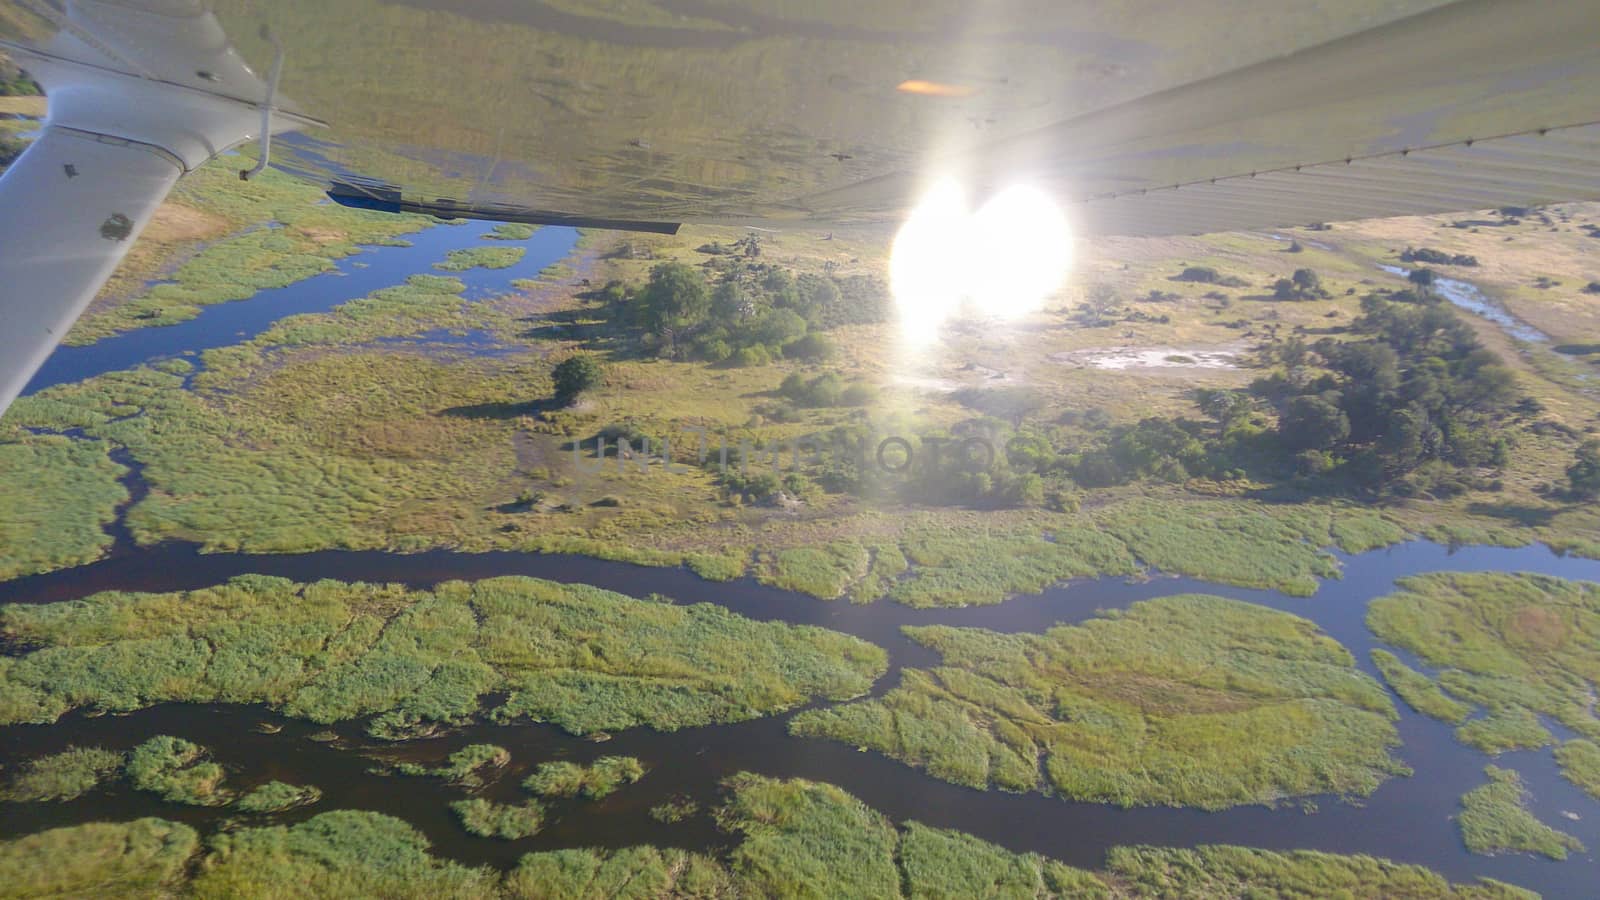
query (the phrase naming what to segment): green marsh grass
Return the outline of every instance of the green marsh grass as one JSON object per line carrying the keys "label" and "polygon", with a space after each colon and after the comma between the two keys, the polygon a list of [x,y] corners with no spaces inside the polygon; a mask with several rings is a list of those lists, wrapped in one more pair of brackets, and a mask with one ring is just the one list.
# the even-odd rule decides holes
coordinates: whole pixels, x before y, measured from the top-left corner
{"label": "green marsh grass", "polygon": [[1567,858],[1569,852],[1584,852],[1584,845],[1575,838],[1541,823],[1526,808],[1526,793],[1519,775],[1514,771],[1490,765],[1485,768],[1488,783],[1467,793],[1462,799],[1462,809],[1458,821],[1465,845],[1474,853],[1529,852],[1559,860]]}
{"label": "green marsh grass", "polygon": [[475,268],[498,269],[508,268],[520,261],[527,251],[525,247],[497,246],[480,246],[451,250],[445,261],[433,265],[435,269],[448,272],[464,272]]}
{"label": "green marsh grass", "polygon": [[1575,739],[1560,744],[1555,751],[1555,757],[1565,778],[1588,793],[1592,797],[1600,800],[1600,746],[1591,740]]}
{"label": "green marsh grass", "polygon": [[[360,811],[329,811],[293,825],[232,828],[212,836],[202,849],[192,828],[156,819],[72,826],[0,843],[0,896],[176,896],[249,900],[256,898],[362,896],[431,900],[435,898],[707,898],[960,897],[1097,898],[1209,900],[1216,897],[1404,897],[1410,900],[1532,900],[1530,893],[1488,880],[1456,886],[1424,868],[1369,857],[1214,846],[1185,849],[1136,846],[1112,848],[1102,872],[1084,871],[1035,854],[1016,854],[963,833],[890,820],[835,786],[800,780],[779,780],[746,773],[728,778],[714,818],[732,845],[711,855],[649,846],[549,850],[524,854],[507,873],[440,860],[414,826],[382,814]],[[531,808],[464,800],[457,808],[481,832],[510,839],[525,832]]]}
{"label": "green marsh grass", "polygon": [[586,766],[566,761],[544,762],[523,781],[523,788],[532,793],[546,797],[574,797],[581,794],[585,799],[598,800],[608,796],[624,786],[639,781],[646,772],[644,765],[635,757],[615,756],[603,756]]}
{"label": "green marsh grass", "polygon": [[243,794],[235,803],[235,807],[242,812],[259,814],[281,812],[313,804],[321,799],[322,791],[314,786],[300,786],[274,780],[261,785]]}
{"label": "green marsh grass", "polygon": [[544,808],[535,801],[528,801],[518,804],[497,803],[480,798],[471,798],[452,802],[451,807],[465,830],[477,836],[511,840],[531,837],[540,830],[544,822]]}
{"label": "green marsh grass", "polygon": [[1418,712],[1451,724],[1460,725],[1473,713],[1473,706],[1456,700],[1447,694],[1430,678],[1408,667],[1396,656],[1388,651],[1378,648],[1371,651],[1373,662],[1393,690],[1411,707]]}
{"label": "green marsh grass", "polygon": [[158,898],[171,896],[185,878],[185,867],[200,847],[199,835],[187,825],[155,818],[145,818],[123,823],[93,823],[52,830],[0,842],[0,897],[9,898],[125,896]]}
{"label": "green marsh grass", "polygon": [[1398,743],[1392,705],[1379,685],[1354,667],[1350,653],[1303,618],[1241,602],[1201,594],[1142,601],[1124,611],[1036,634],[1002,634],[974,628],[906,627],[908,637],[939,652],[944,663],[935,669],[904,669],[900,684],[881,698],[803,712],[791,719],[791,733],[833,739],[876,750],[948,781],[979,788],[1053,792],[1070,799],[1127,806],[1157,804],[1215,809],[1323,793],[1367,796],[1388,776],[1410,773],[1389,751]]}
{"label": "green marsh grass", "polygon": [[117,507],[128,500],[129,494],[118,480],[128,470],[108,457],[111,446],[106,441],[8,431],[0,424],[0,580],[84,564],[100,558],[113,542],[104,527],[115,519]]}
{"label": "green marsh grass", "polygon": [[219,764],[206,758],[206,749],[186,740],[168,735],[159,735],[135,747],[128,756],[125,772],[134,789],[158,794],[167,802],[189,805],[210,806],[225,804],[232,799],[231,793],[220,786],[226,774]]}
{"label": "green marsh grass", "polygon": [[124,754],[98,747],[72,748],[28,761],[0,792],[0,800],[15,802],[61,801],[72,800],[92,790],[103,782],[117,776],[124,762]]}
{"label": "green marsh grass", "polygon": [[1489,572],[1481,573],[1431,573],[1398,580],[1399,591],[1371,602],[1366,623],[1381,640],[1408,650],[1439,671],[1438,684],[1452,696],[1486,712],[1462,724],[1457,733],[1464,742],[1489,752],[1544,746],[1555,740],[1538,718],[1547,715],[1590,740],[1600,739],[1600,722],[1592,708],[1592,685],[1600,682],[1600,585],[1534,574]]}
{"label": "green marsh grass", "polygon": [[296,717],[327,723],[389,713],[413,723],[449,723],[478,712],[482,695],[505,690],[509,698],[492,713],[499,719],[549,721],[577,734],[645,725],[662,730],[747,719],[792,708],[815,698],[842,700],[862,695],[887,665],[884,650],[849,636],[814,627],[752,621],[710,604],[682,605],[635,599],[595,588],[516,577],[445,583],[430,591],[412,591],[399,586],[323,581],[308,585],[265,576],[242,576],[215,588],[160,594],[103,593],[69,602],[0,607],[0,632],[34,649],[18,656],[0,657],[0,722],[51,722],[70,709],[133,710],[163,701],[265,703]]}

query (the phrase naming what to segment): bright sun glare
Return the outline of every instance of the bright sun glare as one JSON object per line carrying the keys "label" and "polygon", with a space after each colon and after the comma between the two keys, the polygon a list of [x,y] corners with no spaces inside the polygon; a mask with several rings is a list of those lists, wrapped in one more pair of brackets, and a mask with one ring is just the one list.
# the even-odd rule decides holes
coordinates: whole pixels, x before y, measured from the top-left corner
{"label": "bright sun glare", "polygon": [[891,252],[890,279],[904,339],[915,346],[928,344],[965,299],[971,301],[979,311],[1005,318],[1015,318],[1036,309],[1064,282],[1072,262],[1072,237],[1066,218],[1054,202],[1038,188],[1010,186],[994,196],[974,214],[969,211],[963,191],[955,182],[945,179],[929,190],[896,235]]}

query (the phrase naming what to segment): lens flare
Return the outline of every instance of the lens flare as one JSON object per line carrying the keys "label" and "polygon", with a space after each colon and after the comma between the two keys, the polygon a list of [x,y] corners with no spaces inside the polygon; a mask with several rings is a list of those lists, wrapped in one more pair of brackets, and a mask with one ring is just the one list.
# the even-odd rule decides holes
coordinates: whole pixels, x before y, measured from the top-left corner
{"label": "lens flare", "polygon": [[1015,185],[1004,190],[985,203],[973,217],[968,252],[975,265],[969,285],[970,295],[981,311],[1011,319],[1039,309],[1045,300],[1062,286],[1071,267],[1073,253],[1071,232],[1064,214],[1048,196],[1036,188]]}
{"label": "lens flare", "polygon": [[890,262],[890,283],[904,339],[913,344],[927,343],[935,337],[940,326],[958,307],[965,293],[969,271],[968,263],[970,218],[962,190],[955,182],[946,180],[939,183],[927,193],[899,230],[892,244]]}
{"label": "lens flare", "polygon": [[986,202],[975,214],[970,212],[960,185],[946,179],[929,191],[898,232],[891,249],[890,280],[904,339],[912,345],[926,345],[936,339],[940,326],[968,300],[979,313],[1013,319],[1036,310],[1064,283],[1073,261],[1072,233],[1065,215],[1046,193],[1028,186],[1010,186]]}

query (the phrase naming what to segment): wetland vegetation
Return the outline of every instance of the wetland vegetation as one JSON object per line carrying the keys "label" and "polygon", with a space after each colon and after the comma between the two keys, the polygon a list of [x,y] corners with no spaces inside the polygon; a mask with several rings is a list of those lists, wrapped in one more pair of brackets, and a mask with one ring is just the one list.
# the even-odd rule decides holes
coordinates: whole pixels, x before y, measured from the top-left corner
{"label": "wetland vegetation", "polygon": [[[1400,591],[1371,602],[1366,620],[1376,636],[1410,652],[1439,672],[1431,677],[1409,670],[1398,679],[1385,671],[1399,693],[1421,712],[1460,725],[1456,735],[1464,742],[1490,753],[1547,746],[1555,738],[1539,719],[1546,715],[1590,741],[1600,737],[1600,720],[1594,712],[1594,685],[1600,682],[1600,585],[1532,574],[1488,572],[1482,573],[1436,573],[1400,579]],[[1562,761],[1582,768],[1589,755],[1581,748],[1562,753]],[[1463,710],[1482,710],[1483,716],[1464,721]]]}
{"label": "wetland vegetation", "polygon": [[794,735],[836,739],[885,753],[942,779],[979,788],[1054,792],[1065,798],[1122,805],[1186,805],[1212,809],[1326,793],[1368,795],[1387,777],[1410,773],[1389,751],[1398,744],[1392,706],[1379,685],[1355,669],[1349,652],[1300,617],[1222,598],[1192,595],[1142,601],[1125,610],[1036,634],[1004,634],[973,628],[905,627],[910,639],[939,652],[943,664],[933,669],[902,669],[900,684],[881,698],[802,712],[790,721]]}
{"label": "wetland vegetation", "polygon": [[1486,854],[1505,852],[1531,852],[1559,860],[1566,859],[1570,852],[1584,852],[1583,844],[1571,836],[1543,824],[1525,808],[1526,791],[1517,772],[1490,765],[1484,770],[1489,782],[1462,797],[1462,811],[1458,819],[1464,842],[1472,852]]}
{"label": "wetland vegetation", "polygon": [[[446,583],[431,591],[325,581],[308,584],[252,575],[210,589],[166,594],[103,593],[79,601],[0,608],[0,626],[7,638],[30,650],[0,660],[0,722],[52,722],[70,709],[129,710],[164,701],[262,703],[319,723],[374,716],[368,728],[382,737],[421,731],[480,713],[482,696],[500,690],[508,695],[491,713],[496,719],[548,721],[579,734],[645,725],[662,730],[750,718],[794,707],[812,698],[847,699],[862,694],[885,667],[884,651],[857,639],[815,627],[756,622],[708,604],[684,605],[633,599],[605,591],[518,577]],[[158,749],[149,771],[166,773],[168,756],[194,785],[212,782],[188,766],[193,749],[177,745]],[[472,769],[484,761],[475,756],[450,765]]]}
{"label": "wetland vegetation", "polygon": [[642,778],[646,772],[645,766],[636,758],[620,756],[603,756],[587,766],[565,761],[545,762],[521,784],[525,790],[543,797],[574,797],[580,795],[587,800],[599,800]]}
{"label": "wetland vegetation", "polygon": [[103,895],[161,894],[188,897],[348,896],[427,897],[729,897],[733,896],[919,898],[963,896],[1003,896],[1136,898],[1402,896],[1426,900],[1525,900],[1533,895],[1494,881],[1453,885],[1428,870],[1368,857],[1306,852],[1281,853],[1211,845],[1189,850],[1137,846],[1115,849],[1098,872],[1075,868],[1037,854],[1016,854],[957,831],[893,822],[833,785],[740,774],[727,779],[715,820],[734,842],[726,853],[709,855],[672,848],[572,849],[527,853],[506,873],[442,860],[430,853],[427,839],[404,822],[374,812],[327,812],[296,824],[240,828],[201,839],[191,827],[156,819],[72,826],[0,843],[0,892],[17,897],[92,890]]}

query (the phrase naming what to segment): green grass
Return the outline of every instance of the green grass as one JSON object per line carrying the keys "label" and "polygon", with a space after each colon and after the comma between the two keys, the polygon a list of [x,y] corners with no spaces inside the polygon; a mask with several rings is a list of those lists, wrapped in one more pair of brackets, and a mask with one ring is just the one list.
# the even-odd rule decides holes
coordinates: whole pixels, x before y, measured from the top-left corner
{"label": "green grass", "polygon": [[326,581],[306,585],[264,576],[243,576],[215,588],[160,594],[101,593],[79,601],[0,607],[0,632],[33,648],[20,656],[0,657],[0,722],[51,722],[70,709],[132,710],[163,701],[261,703],[321,724],[380,714],[379,730],[406,723],[453,722],[478,711],[481,696],[499,690],[509,696],[493,713],[498,719],[549,721],[577,734],[645,725],[663,730],[752,718],[798,706],[814,698],[841,700],[861,695],[886,666],[886,653],[869,643],[820,628],[751,621],[710,604],[680,605],[635,599],[593,588],[517,577],[446,583],[430,592],[380,585]]}
{"label": "green grass", "polygon": [[199,837],[192,827],[151,817],[123,823],[93,823],[57,829],[0,842],[0,898],[76,897],[168,897],[185,876],[184,867],[199,848]]}
{"label": "green grass", "polygon": [[206,760],[207,750],[187,740],[167,735],[160,735],[140,744],[128,756],[125,772],[134,789],[158,794],[167,802],[189,805],[212,806],[227,803],[232,797],[230,792],[220,786],[226,774],[217,762]]}
{"label": "green grass", "polygon": [[1305,619],[1241,602],[1198,594],[1148,600],[1075,626],[1058,626],[1043,634],[1001,634],[973,628],[907,627],[910,638],[941,653],[944,665],[930,670],[904,669],[900,684],[882,698],[802,712],[791,720],[791,733],[840,740],[884,753],[947,781],[979,788],[1052,791],[1066,798],[1126,806],[1160,804],[1217,808],[1325,793],[1368,795],[1389,775],[1410,773],[1388,750],[1398,744],[1392,705],[1379,685],[1356,669],[1348,652]]}
{"label": "green grass", "polygon": [[1373,662],[1393,690],[1411,707],[1418,712],[1451,724],[1460,725],[1471,715],[1474,707],[1456,700],[1448,695],[1430,678],[1408,667],[1394,654],[1382,649],[1372,649],[1371,654]]}
{"label": "green grass", "polygon": [[1131,896],[1180,900],[1210,900],[1214,898],[1281,898],[1285,900],[1320,900],[1324,898],[1398,898],[1440,900],[1535,900],[1537,894],[1487,878],[1469,885],[1453,885],[1425,867],[1395,863],[1365,855],[1347,856],[1311,851],[1278,852],[1225,845],[1209,845],[1192,849],[1139,846],[1113,848],[1107,855],[1107,875]]}
{"label": "green grass", "polygon": [[[1326,509],[1306,506],[1270,506],[1212,501],[1185,502],[1137,500],[1111,506],[1096,517],[1102,527],[1125,542],[1137,558],[1159,570],[1248,587],[1269,588],[1297,596],[1309,596],[1317,590],[1318,578],[1338,578],[1339,570],[1335,560],[1321,549],[1332,542],[1332,518]],[[1362,539],[1370,537],[1371,528],[1363,528]]]}
{"label": "green grass", "polygon": [[1112,895],[1106,884],[1092,874],[1035,854],[1018,854],[961,832],[933,828],[912,822],[905,825],[900,838],[899,857],[905,875],[906,897],[915,898],[994,897],[1043,897],[1106,898]]}
{"label": "green grass", "polygon": [[10,433],[0,424],[0,580],[84,564],[100,558],[113,542],[103,527],[115,520],[116,508],[128,500],[128,491],[117,481],[127,470],[107,457],[110,446],[105,441],[76,439],[63,436]]}
{"label": "green grass", "polygon": [[[1268,897],[1319,900],[1324,897],[1402,897],[1413,900],[1530,900],[1533,894],[1491,881],[1455,887],[1428,869],[1367,857],[1300,851],[1284,853],[1226,846],[1179,849],[1137,846],[1113,848],[1101,873],[1081,870],[1035,854],[1014,853],[957,831],[893,822],[835,786],[800,780],[779,780],[746,773],[727,778],[714,819],[730,840],[715,856],[650,846],[553,850],[524,854],[506,874],[439,860],[415,827],[373,812],[334,811],[291,826],[239,827],[214,835],[196,860],[197,838],[189,827],[150,818],[126,824],[85,824],[0,843],[0,896],[89,895],[254,898],[365,896],[399,898],[690,898],[979,897],[1162,898]],[[524,835],[533,805],[509,806],[464,800],[456,811],[486,832],[510,839]]]}
{"label": "green grass", "polygon": [[493,744],[471,744],[450,754],[442,766],[429,767],[413,763],[405,763],[396,767],[396,771],[405,775],[438,777],[472,789],[480,788],[492,780],[511,760],[510,752],[504,748]]}
{"label": "green grass", "polygon": [[896,895],[900,882],[894,859],[897,836],[894,826],[887,818],[836,786],[800,781],[779,781],[741,773],[727,780],[732,797],[717,813],[719,825],[742,838],[730,855],[730,867],[737,878],[757,896],[880,897]]}
{"label": "green grass", "polygon": [[485,239],[515,241],[530,239],[537,231],[539,226],[521,223],[501,223],[496,225],[490,233],[484,235]]}
{"label": "green grass", "polygon": [[451,250],[445,261],[433,265],[435,269],[448,272],[462,272],[476,268],[499,269],[507,268],[519,262],[525,254],[526,248],[522,247],[494,246],[475,247]]}
{"label": "green grass", "polygon": [[700,805],[689,797],[679,795],[652,806],[648,811],[649,816],[656,821],[668,824],[680,822],[693,817],[700,812]]}
{"label": "green grass", "polygon": [[452,802],[451,808],[467,831],[477,836],[513,840],[534,836],[542,828],[544,821],[543,807],[535,801],[529,801],[519,804],[505,804],[492,802],[481,798],[471,798]]}
{"label": "green grass", "polygon": [[428,852],[429,842],[410,825],[391,817],[365,811],[337,811],[320,814],[296,825],[249,828],[220,833],[210,838],[204,862],[188,887],[195,898],[363,896],[424,899],[494,897],[498,879],[492,872],[438,860]]}
{"label": "green grass", "polygon": [[1600,739],[1600,721],[1591,708],[1591,684],[1600,683],[1600,585],[1533,574],[1495,573],[1433,573],[1399,580],[1400,591],[1371,602],[1366,622],[1381,640],[1409,650],[1439,671],[1438,684],[1452,696],[1486,710],[1486,716],[1465,722],[1457,732],[1461,740],[1490,752],[1547,745],[1554,739],[1537,718],[1546,714],[1589,739]]}
{"label": "green grass", "polygon": [[1555,749],[1555,757],[1565,778],[1585,791],[1591,796],[1600,799],[1600,745],[1588,740],[1577,739],[1562,743]]}
{"label": "green grass", "polygon": [[83,795],[118,773],[125,759],[122,753],[96,747],[74,748],[28,761],[0,792],[0,800],[15,802],[61,801],[71,800]]}
{"label": "green grass", "polygon": [[705,855],[672,848],[639,846],[615,850],[595,849],[567,849],[523,855],[516,868],[505,877],[503,897],[535,899],[611,900],[615,898],[713,898],[746,896],[735,892],[735,882],[723,865]]}
{"label": "green grass", "polygon": [[[903,558],[890,554],[880,576],[889,596],[900,603],[918,608],[997,604],[1014,593],[1040,591],[1057,582],[1082,576],[1132,574],[1138,567],[1125,546],[1115,538],[1080,521],[1065,520],[1046,537],[1043,528],[1011,531],[982,529],[974,533],[963,528],[923,527],[910,531],[902,544]],[[911,566],[904,580],[895,580],[907,563]]]}
{"label": "green grass", "polygon": [[771,569],[762,571],[758,578],[764,583],[786,590],[796,591],[827,599],[839,597],[850,584],[863,574],[868,562],[867,552],[857,544],[841,541],[818,547],[801,547],[777,551],[773,556]]}
{"label": "green grass", "polygon": [[1526,793],[1517,772],[1490,765],[1484,768],[1490,782],[1463,795],[1458,821],[1464,842],[1471,852],[1486,855],[1507,852],[1529,852],[1560,860],[1567,858],[1570,851],[1584,852],[1585,848],[1576,838],[1545,825],[1525,808]]}
{"label": "green grass", "polygon": [[543,763],[523,781],[524,789],[544,797],[573,797],[581,794],[585,799],[595,800],[602,799],[624,786],[639,781],[646,772],[644,765],[635,757],[605,756],[599,758],[587,767],[567,761],[555,761]]}
{"label": "green grass", "polygon": [[1547,746],[1554,741],[1554,737],[1542,724],[1535,713],[1521,706],[1509,705],[1489,710],[1487,715],[1467,721],[1456,730],[1455,735],[1462,743],[1490,754],[1497,754],[1511,750],[1534,749]]}
{"label": "green grass", "polygon": [[[308,313],[282,318],[252,340],[240,346],[258,349],[359,344],[382,338],[402,337],[437,328],[461,328],[484,324],[465,315],[472,306],[461,297],[466,285],[457,278],[428,275],[411,275],[404,284],[379,290],[367,297],[345,302],[324,313]],[[219,352],[207,361],[226,359],[230,354]]]}
{"label": "green grass", "polygon": [[277,813],[313,804],[319,801],[322,795],[321,790],[314,786],[299,786],[274,780],[259,786],[242,795],[234,804],[238,810],[248,813]]}

